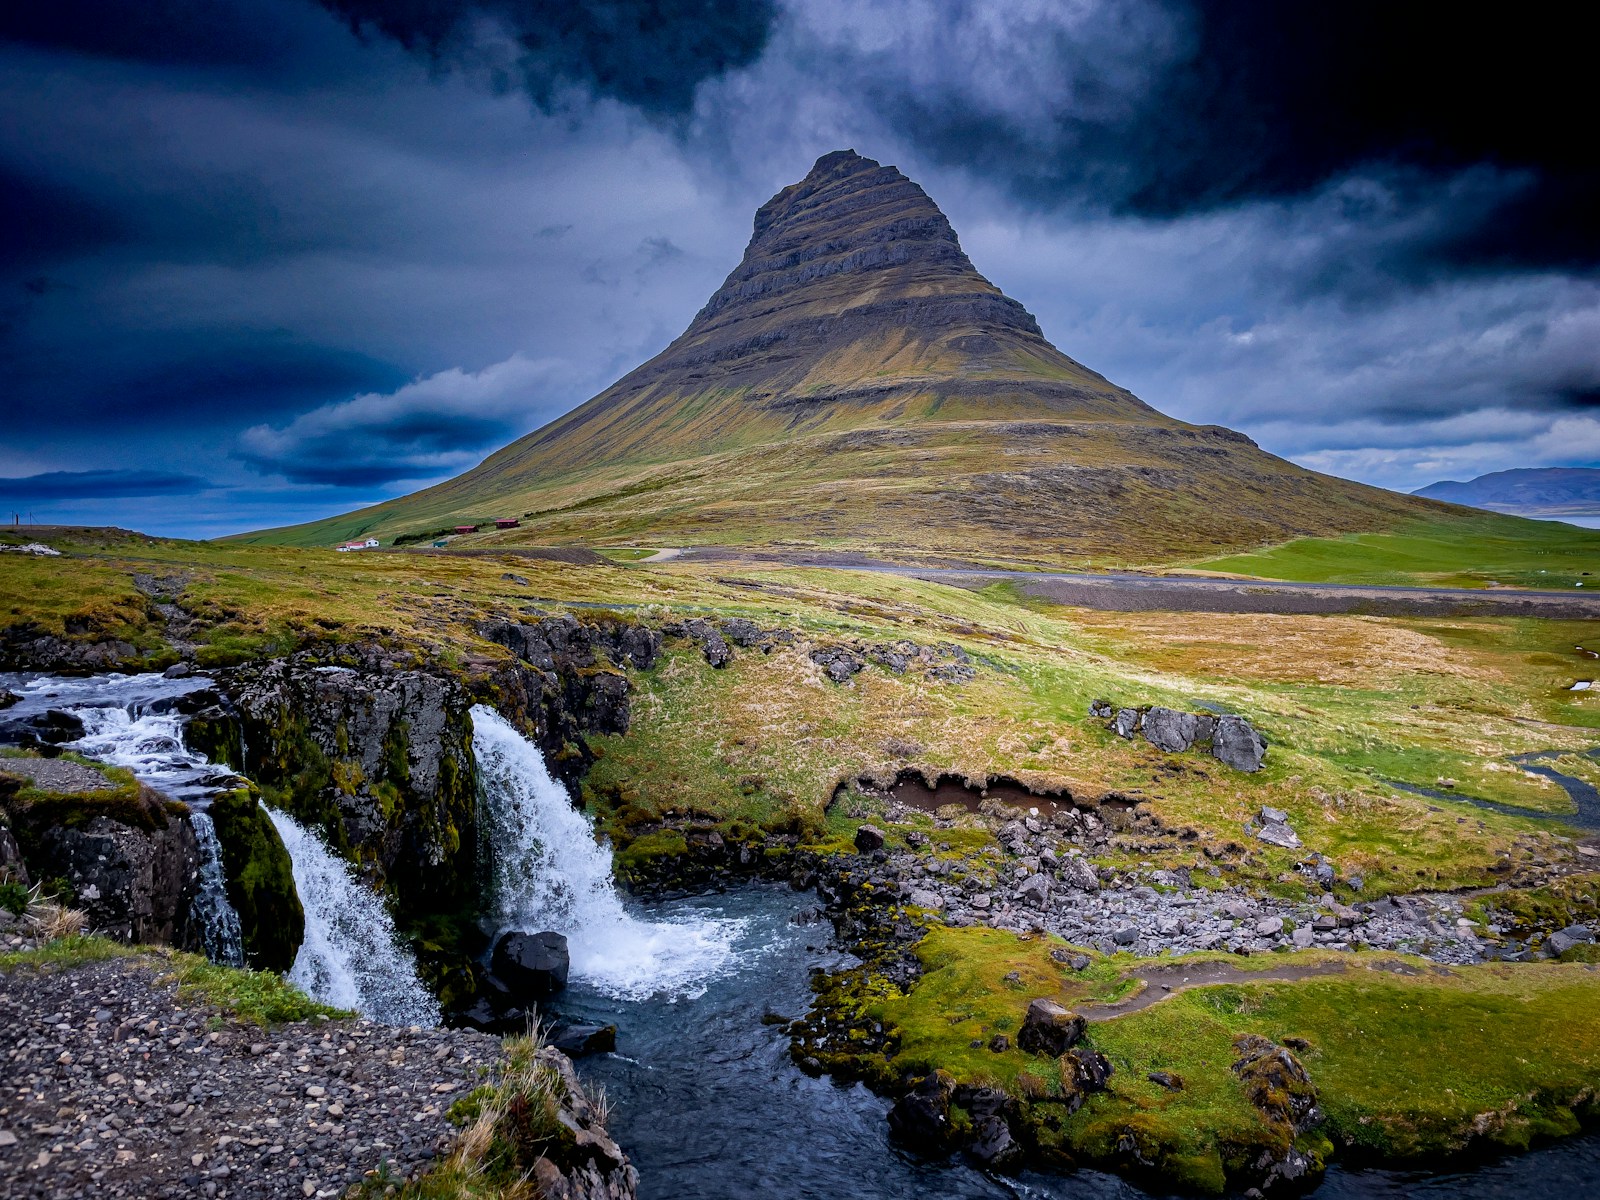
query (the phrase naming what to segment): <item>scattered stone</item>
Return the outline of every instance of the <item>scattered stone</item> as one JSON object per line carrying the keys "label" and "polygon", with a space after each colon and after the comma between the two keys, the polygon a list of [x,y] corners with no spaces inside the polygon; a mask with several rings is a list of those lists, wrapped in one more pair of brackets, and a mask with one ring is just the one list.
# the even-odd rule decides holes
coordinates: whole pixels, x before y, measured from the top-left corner
{"label": "scattered stone", "polygon": [[883,848],[885,844],[885,832],[872,824],[862,824],[857,830],[854,840],[855,847],[859,853],[870,854]]}
{"label": "scattered stone", "polygon": [[1184,1085],[1181,1077],[1167,1071],[1158,1071],[1147,1074],[1148,1080],[1169,1091],[1175,1092],[1183,1090]]}
{"label": "scattered stone", "polygon": [[1302,843],[1299,837],[1291,827],[1283,823],[1272,823],[1265,826],[1255,834],[1258,839],[1269,844],[1283,848],[1292,849],[1300,848]]}
{"label": "scattered stone", "polygon": [[1059,1057],[1079,1041],[1084,1033],[1085,1022],[1082,1016],[1047,998],[1039,998],[1030,1003],[1017,1037],[1017,1046],[1027,1052],[1054,1058]]}

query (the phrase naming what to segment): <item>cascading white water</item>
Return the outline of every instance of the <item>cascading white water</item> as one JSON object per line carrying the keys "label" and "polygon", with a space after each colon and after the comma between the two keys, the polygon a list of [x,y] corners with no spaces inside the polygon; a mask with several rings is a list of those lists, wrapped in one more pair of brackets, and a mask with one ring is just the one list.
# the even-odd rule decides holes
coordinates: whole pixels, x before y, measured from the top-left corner
{"label": "cascading white water", "polygon": [[204,806],[219,789],[237,785],[238,780],[183,743],[184,716],[173,709],[176,698],[209,685],[211,680],[198,675],[172,681],[156,673],[129,676],[114,674],[80,678],[37,677],[21,682],[16,691],[22,698],[12,715],[55,708],[70,712],[82,722],[86,733],[67,747],[94,759],[130,770],[138,780],[173,798],[188,802],[200,855],[199,879],[190,911],[208,959],[228,966],[244,966],[241,923],[227,895],[219,842]]}
{"label": "cascading white water", "polygon": [[221,848],[209,814],[192,810],[190,819],[200,851],[200,865],[197,891],[191,906],[193,916],[199,928],[207,959],[223,965],[241,967],[245,965],[242,928],[239,916],[227,897],[225,874],[221,859]]}
{"label": "cascading white water", "polygon": [[399,939],[381,896],[361,884],[350,865],[330,851],[320,838],[286,814],[269,808],[268,814],[291,856],[293,877],[305,914],[304,940],[288,978],[314,998],[339,1007],[353,1009],[375,1020],[396,1025],[437,1025],[441,1019],[438,1005],[419,980],[414,959]]}
{"label": "cascading white water", "polygon": [[573,805],[564,787],[550,776],[540,751],[491,708],[479,704],[472,709],[475,751],[480,781],[480,832],[490,864],[491,896],[489,915],[500,929],[561,932],[568,938],[572,975],[617,998],[635,1000],[663,994],[673,998],[702,994],[707,981],[734,966],[733,942],[744,922],[724,919],[645,921],[628,914],[613,884],[610,849],[598,842],[589,821]]}

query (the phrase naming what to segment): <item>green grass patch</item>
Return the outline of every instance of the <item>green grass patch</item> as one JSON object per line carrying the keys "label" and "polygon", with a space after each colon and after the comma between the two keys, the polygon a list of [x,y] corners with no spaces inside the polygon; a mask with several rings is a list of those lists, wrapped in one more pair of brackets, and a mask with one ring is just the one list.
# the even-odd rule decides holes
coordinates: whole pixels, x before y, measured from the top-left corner
{"label": "green grass patch", "polygon": [[1408,522],[1391,532],[1347,534],[1339,537],[1304,538],[1253,553],[1232,555],[1193,564],[1204,569],[1271,579],[1352,584],[1409,584],[1463,587],[1505,586],[1576,590],[1576,585],[1600,586],[1600,581],[1591,575],[1600,559],[1600,532],[1558,523],[1491,514],[1473,517]]}

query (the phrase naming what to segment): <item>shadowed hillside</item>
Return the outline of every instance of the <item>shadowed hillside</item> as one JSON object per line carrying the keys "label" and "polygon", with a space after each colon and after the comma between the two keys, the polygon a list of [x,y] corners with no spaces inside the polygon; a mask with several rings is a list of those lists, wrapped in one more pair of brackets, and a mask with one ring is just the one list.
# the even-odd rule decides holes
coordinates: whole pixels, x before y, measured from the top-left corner
{"label": "shadowed hillside", "polygon": [[384,541],[502,517],[520,517],[520,529],[471,535],[469,544],[647,541],[662,544],[808,544],[1039,563],[1150,562],[1203,556],[1306,536],[1384,529],[1409,518],[1448,515],[1450,508],[1310,472],[1262,451],[1241,433],[1173,420],[1052,347],[1030,314],[975,271],[946,218],[919,186],[892,168],[845,150],[822,157],[804,180],[781,191],[758,211],[745,258],[671,346],[574,411],[509,445],[458,478],[410,496],[327,521],[251,535],[248,540],[315,545],[371,533]]}

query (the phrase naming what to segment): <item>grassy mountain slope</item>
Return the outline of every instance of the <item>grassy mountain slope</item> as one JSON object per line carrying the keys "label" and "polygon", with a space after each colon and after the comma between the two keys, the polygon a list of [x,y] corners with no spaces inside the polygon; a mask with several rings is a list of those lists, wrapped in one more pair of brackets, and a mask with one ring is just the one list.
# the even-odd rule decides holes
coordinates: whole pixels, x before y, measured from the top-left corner
{"label": "grassy mountain slope", "polygon": [[482,542],[803,543],[1041,563],[1168,561],[1311,536],[1386,529],[1408,519],[1449,515],[1450,507],[1319,475],[1267,454],[1240,433],[1172,420],[1049,345],[1032,317],[974,270],[945,217],[920,188],[891,167],[839,151],[763,206],[742,262],[672,346],[576,410],[498,451],[473,470],[425,491],[327,521],[251,535],[246,540],[322,546],[359,534],[392,539],[510,515],[523,520],[519,531],[474,535]]}

